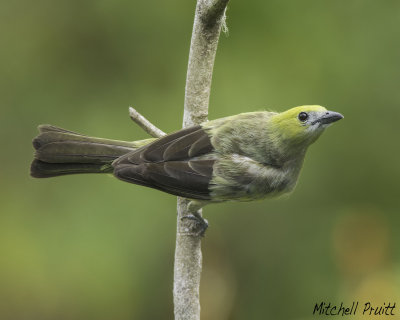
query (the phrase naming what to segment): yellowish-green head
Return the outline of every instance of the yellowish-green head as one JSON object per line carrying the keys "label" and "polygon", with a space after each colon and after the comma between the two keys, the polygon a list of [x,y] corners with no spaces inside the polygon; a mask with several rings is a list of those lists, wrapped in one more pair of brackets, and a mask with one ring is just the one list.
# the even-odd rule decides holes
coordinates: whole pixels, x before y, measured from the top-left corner
{"label": "yellowish-green head", "polygon": [[272,131],[277,139],[284,140],[286,143],[302,145],[306,146],[314,142],[330,124],[343,118],[343,117],[340,113],[329,111],[324,107],[316,105],[307,105],[293,108],[281,113],[279,113],[271,117],[270,123]]}

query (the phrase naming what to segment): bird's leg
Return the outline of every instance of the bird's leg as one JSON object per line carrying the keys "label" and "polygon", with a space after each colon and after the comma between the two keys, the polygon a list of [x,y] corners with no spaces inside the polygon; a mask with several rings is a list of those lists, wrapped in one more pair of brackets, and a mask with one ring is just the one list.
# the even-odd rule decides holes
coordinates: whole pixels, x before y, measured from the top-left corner
{"label": "bird's leg", "polygon": [[190,213],[186,215],[181,217],[181,220],[187,219],[193,221],[193,224],[191,228],[193,232],[193,235],[198,236],[203,236],[208,227],[208,221],[201,216],[199,211],[204,205],[205,204],[199,201],[190,201],[188,205],[188,210]]}
{"label": "bird's leg", "polygon": [[191,212],[195,212],[197,213],[201,208],[207,204],[207,202],[206,201],[192,200],[191,200],[188,205],[188,211]]}

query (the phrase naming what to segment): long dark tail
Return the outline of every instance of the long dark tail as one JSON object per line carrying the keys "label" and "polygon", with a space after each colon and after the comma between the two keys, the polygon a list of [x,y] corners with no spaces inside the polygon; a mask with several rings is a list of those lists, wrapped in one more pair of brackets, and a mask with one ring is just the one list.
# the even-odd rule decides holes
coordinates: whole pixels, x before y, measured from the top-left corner
{"label": "long dark tail", "polygon": [[70,174],[83,173],[112,173],[113,169],[111,164],[113,160],[154,140],[152,139],[130,142],[91,137],[49,125],[42,125],[38,127],[40,133],[33,141],[33,145],[36,150],[34,159],[31,165],[31,176],[37,178],[44,178]]}

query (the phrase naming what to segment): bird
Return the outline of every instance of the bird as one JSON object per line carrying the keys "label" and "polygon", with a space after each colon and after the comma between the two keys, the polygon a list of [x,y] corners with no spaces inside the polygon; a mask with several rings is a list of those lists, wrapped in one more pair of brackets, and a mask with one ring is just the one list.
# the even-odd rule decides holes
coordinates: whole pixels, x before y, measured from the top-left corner
{"label": "bird", "polygon": [[43,178],[85,173],[111,173],[118,179],[138,185],[153,188],[177,196],[189,198],[191,210],[196,211],[207,204],[229,201],[249,201],[278,196],[292,192],[298,179],[308,147],[315,142],[326,128],[344,117],[340,113],[328,110],[324,107],[317,105],[305,105],[292,108],[283,112],[264,111],[248,112],[204,122],[198,125],[188,127],[162,137],[134,141],[130,142],[92,137],[50,125],[42,125],[38,127],[39,135],[32,140],[35,151],[34,159],[31,165],[31,177]]}

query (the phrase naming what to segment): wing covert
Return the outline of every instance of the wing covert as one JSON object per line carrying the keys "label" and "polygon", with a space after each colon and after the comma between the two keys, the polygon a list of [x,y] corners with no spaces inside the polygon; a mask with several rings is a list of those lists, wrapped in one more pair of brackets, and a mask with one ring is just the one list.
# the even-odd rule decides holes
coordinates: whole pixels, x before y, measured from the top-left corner
{"label": "wing covert", "polygon": [[136,184],[154,188],[175,195],[195,199],[210,200],[209,190],[208,186],[212,176],[214,160],[202,159],[201,156],[209,153],[214,150],[207,132],[200,126],[195,126],[186,128],[161,138],[145,146],[131,152],[117,159],[113,162],[114,174],[119,179]]}

